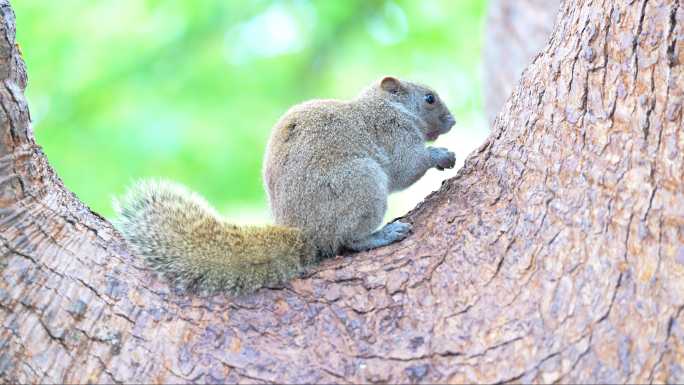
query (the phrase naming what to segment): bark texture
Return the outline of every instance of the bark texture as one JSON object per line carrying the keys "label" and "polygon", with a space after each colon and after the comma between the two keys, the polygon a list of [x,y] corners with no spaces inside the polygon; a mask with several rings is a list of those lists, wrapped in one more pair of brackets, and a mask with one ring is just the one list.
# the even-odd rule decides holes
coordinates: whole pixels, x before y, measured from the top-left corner
{"label": "bark texture", "polygon": [[552,31],[561,0],[489,0],[487,23],[483,52],[484,66],[483,91],[485,110],[489,122],[493,123],[498,113],[520,79],[522,73],[547,43]]}
{"label": "bark texture", "polygon": [[548,47],[533,62],[500,115],[489,139],[468,158],[463,169],[407,216],[416,232],[403,242],[372,252],[337,258],[284,287],[265,289],[244,298],[202,297],[175,291],[129,254],[110,225],[79,202],[57,178],[33,139],[23,89],[27,78],[14,38],[14,17],[6,0],[0,0],[0,129],[0,325],[0,382],[441,382],[684,382],[684,141],[682,115],[684,91],[684,4],[682,0],[581,0],[565,2]]}

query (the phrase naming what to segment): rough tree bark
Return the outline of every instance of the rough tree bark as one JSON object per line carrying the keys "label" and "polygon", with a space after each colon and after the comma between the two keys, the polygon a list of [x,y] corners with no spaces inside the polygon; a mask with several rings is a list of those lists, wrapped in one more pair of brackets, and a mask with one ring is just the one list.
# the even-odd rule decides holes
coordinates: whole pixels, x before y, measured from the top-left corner
{"label": "rough tree bark", "polygon": [[493,123],[502,106],[518,82],[524,69],[528,66],[548,41],[560,6],[560,0],[490,0],[489,3],[483,51],[484,64],[483,93],[485,101],[485,111],[489,122]]}
{"label": "rough tree bark", "polygon": [[190,381],[293,382],[510,382],[684,382],[684,144],[682,108],[684,89],[684,8],[682,0],[581,0],[565,2],[548,46],[532,63],[497,120],[490,139],[468,158],[462,170],[408,215],[416,232],[404,242],[372,252],[337,258],[284,287],[265,289],[244,298],[202,297],[176,292],[127,252],[116,232],[65,188],[34,141],[23,92],[27,76],[14,37],[14,17],[6,0],[0,0],[0,106],[0,252],[2,264],[0,279],[0,379],[4,382],[186,382]]}

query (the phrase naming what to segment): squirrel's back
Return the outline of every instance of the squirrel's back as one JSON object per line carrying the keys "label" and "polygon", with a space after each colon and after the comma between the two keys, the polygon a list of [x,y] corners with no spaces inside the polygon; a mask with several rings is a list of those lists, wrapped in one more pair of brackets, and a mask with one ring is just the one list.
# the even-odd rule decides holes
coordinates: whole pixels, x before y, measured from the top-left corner
{"label": "squirrel's back", "polygon": [[115,209],[119,215],[116,224],[137,255],[143,256],[153,267],[183,286],[212,291],[223,290],[234,293],[245,292],[286,281],[294,276],[313,258],[314,254],[300,230],[284,226],[244,227],[229,224],[201,197],[179,184],[165,181],[143,181],[134,185],[120,201],[115,202]]}
{"label": "squirrel's back", "polygon": [[361,112],[354,103],[350,102],[334,100],[314,100],[299,104],[289,109],[279,120],[273,128],[269,142],[266,157],[273,160],[277,163],[296,158],[310,168],[316,166],[326,167],[325,162],[333,160],[337,161],[347,155],[362,154],[364,150],[364,144],[372,140]]}

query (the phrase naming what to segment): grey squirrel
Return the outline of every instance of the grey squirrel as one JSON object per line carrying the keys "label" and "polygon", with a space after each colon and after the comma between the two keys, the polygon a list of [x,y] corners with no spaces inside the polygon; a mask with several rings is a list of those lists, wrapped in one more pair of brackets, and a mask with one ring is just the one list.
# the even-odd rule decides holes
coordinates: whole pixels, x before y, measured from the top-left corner
{"label": "grey squirrel", "polygon": [[398,221],[390,223],[379,229],[386,211],[388,193],[411,186],[430,168],[453,168],[455,155],[444,148],[425,147],[425,142],[449,131],[456,122],[435,91],[425,86],[391,77],[385,77],[366,88],[352,101],[314,100],[292,107],[273,127],[264,162],[263,176],[275,225],[259,227],[233,225],[227,222],[201,197],[178,184],[166,181],[143,181],[134,185],[115,206],[118,216],[114,223],[132,247],[133,252],[145,258],[152,267],[182,286],[238,294],[287,281],[321,258],[329,257],[344,249],[359,251],[385,246],[408,237],[411,224]]}

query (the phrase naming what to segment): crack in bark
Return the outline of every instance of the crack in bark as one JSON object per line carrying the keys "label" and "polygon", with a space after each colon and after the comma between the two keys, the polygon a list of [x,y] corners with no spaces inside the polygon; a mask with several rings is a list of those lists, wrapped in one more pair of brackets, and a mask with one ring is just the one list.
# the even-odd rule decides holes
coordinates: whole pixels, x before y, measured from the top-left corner
{"label": "crack in bark", "polygon": [[[230,370],[235,372],[238,376],[257,382],[266,384],[276,382],[276,381],[263,378],[251,375],[245,373],[246,368],[240,368],[236,366],[227,363],[220,359],[216,360],[222,365]],[[178,376],[179,378],[183,378],[182,376]],[[167,368],[170,372],[172,371]]]}
{"label": "crack in bark", "polygon": [[481,352],[477,353],[467,356],[468,359],[471,359],[485,356],[488,353],[492,351],[497,350],[518,341],[522,340],[525,337],[521,336],[516,336],[516,337],[491,346],[486,348],[486,349]]}
{"label": "crack in bark", "polygon": [[679,318],[681,314],[684,309],[684,305],[680,306],[674,315],[669,317],[668,322],[665,339],[663,343],[664,347],[663,351],[659,355],[658,359],[651,368],[648,378],[649,383],[652,384],[654,381],[655,373],[658,368],[661,364],[666,355],[671,352],[671,348],[668,346],[670,337],[671,337],[672,329],[675,320]]}
{"label": "crack in bark", "polygon": [[404,362],[415,362],[425,360],[430,360],[436,357],[449,358],[462,357],[465,355],[461,352],[448,351],[437,352],[433,352],[429,354],[411,357],[404,357],[384,356],[369,354],[371,355],[357,355],[351,356],[356,359],[373,360],[387,361]]}
{"label": "crack in bark", "polygon": [[553,383],[558,384],[562,383],[564,378],[575,370],[577,366],[583,358],[587,356],[592,349],[593,331],[589,335],[589,340],[587,344],[587,348],[579,354],[577,358],[573,363],[569,371],[563,374]]}
{"label": "crack in bark", "polygon": [[649,0],[643,0],[640,11],[636,34],[633,41],[632,47],[633,53],[634,51],[633,57],[634,69],[635,67],[633,79],[636,86],[636,83],[639,71],[639,61],[638,50],[639,40],[641,36],[642,31],[646,13],[646,6]]}
{"label": "crack in bark", "polygon": [[612,295],[611,298],[607,311],[600,317],[596,323],[600,323],[606,320],[612,310],[615,301],[617,296],[618,291],[621,286],[622,283],[623,273],[620,273]]}
{"label": "crack in bark", "polygon": [[654,187],[651,192],[647,207],[645,212],[641,219],[642,222],[645,222],[647,220],[651,210],[654,199],[658,190],[656,183],[654,183]]}
{"label": "crack in bark", "polygon": [[514,383],[518,382],[523,378],[532,373],[539,370],[540,368],[545,362],[554,357],[560,356],[572,347],[576,345],[586,338],[589,337],[588,347],[580,354],[570,370],[566,373],[562,374],[559,378],[554,381],[554,383],[559,383],[563,377],[569,374],[574,370],[581,360],[585,356],[592,350],[592,346],[591,342],[593,338],[593,333],[591,330],[587,333],[583,334],[578,338],[554,352],[550,353],[544,357],[533,367],[519,374],[507,379],[497,382],[498,384],[509,383]]}
{"label": "crack in bark", "polygon": [[500,384],[513,383],[519,382],[522,378],[534,372],[539,370],[539,369],[544,363],[550,359],[560,355],[560,352],[555,352],[548,355],[543,358],[532,368],[528,370],[524,371],[520,374],[503,380],[497,381],[496,384]]}
{"label": "crack in bark", "polygon": [[124,381],[117,379],[108,369],[108,368],[107,364],[103,361],[101,357],[96,354],[93,354],[92,357],[95,357],[99,364],[102,372],[104,372],[111,380],[111,382],[118,384],[122,384],[125,382]]}

